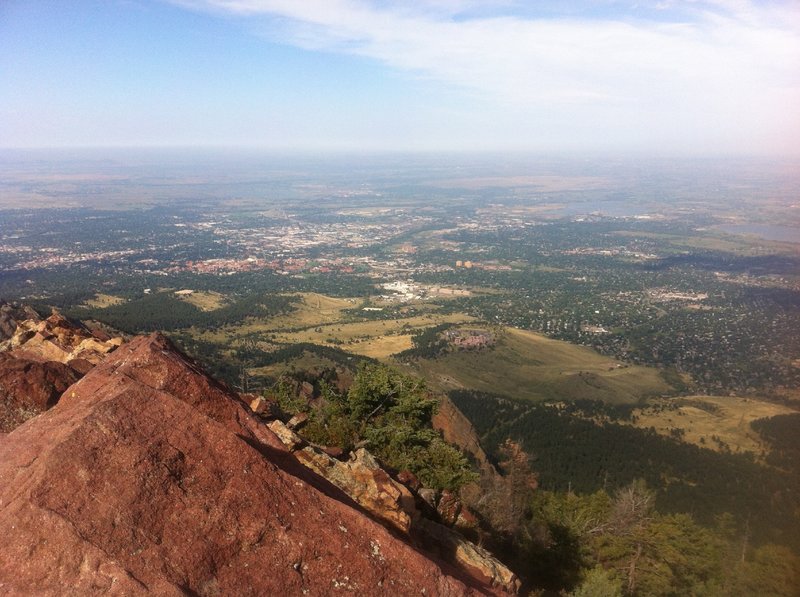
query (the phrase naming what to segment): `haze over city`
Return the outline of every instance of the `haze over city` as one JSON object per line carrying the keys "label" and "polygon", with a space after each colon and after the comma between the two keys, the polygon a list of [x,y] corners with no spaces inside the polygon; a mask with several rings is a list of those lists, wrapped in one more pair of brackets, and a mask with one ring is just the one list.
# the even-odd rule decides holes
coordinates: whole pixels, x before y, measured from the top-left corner
{"label": "haze over city", "polygon": [[638,3],[613,1],[537,2],[448,0],[407,2],[354,0],[288,2],[281,0],[79,0],[74,2],[9,0],[0,5],[0,147],[208,146],[301,150],[513,150],[572,152],[631,152],[685,155],[795,155],[800,131],[800,9],[796,2],[731,0]]}

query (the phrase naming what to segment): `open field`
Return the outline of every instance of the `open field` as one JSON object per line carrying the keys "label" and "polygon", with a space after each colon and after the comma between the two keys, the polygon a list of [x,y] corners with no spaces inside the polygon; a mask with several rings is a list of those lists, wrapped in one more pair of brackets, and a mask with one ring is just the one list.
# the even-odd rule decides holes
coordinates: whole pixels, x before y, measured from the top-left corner
{"label": "open field", "polygon": [[89,307],[102,309],[112,306],[122,304],[126,302],[124,298],[106,294],[98,293],[95,297],[85,302],[85,305]]}
{"label": "open field", "polygon": [[703,236],[685,236],[653,232],[627,231],[621,230],[613,233],[619,236],[649,238],[666,242],[679,249],[696,249],[726,252],[740,256],[761,255],[770,253],[781,254],[797,254],[797,246],[790,243],[772,241],[751,237],[710,231]]}
{"label": "open field", "polygon": [[343,317],[343,311],[355,308],[362,299],[346,299],[330,297],[316,293],[302,293],[294,295],[297,299],[294,305],[294,309],[291,313],[271,319],[268,324],[269,329],[286,329],[329,324],[341,321]]}
{"label": "open field", "polygon": [[380,336],[366,340],[353,343],[353,344],[341,347],[350,352],[369,357],[382,360],[389,358],[393,355],[412,347],[412,336],[409,334],[399,334],[401,335]]}
{"label": "open field", "polygon": [[[752,452],[759,455],[766,447],[757,434],[749,427],[751,422],[758,419],[797,412],[789,407],[755,398],[730,396],[694,396],[670,400],[670,404],[678,404],[677,410],[662,410],[656,405],[633,411],[637,418],[634,425],[643,428],[653,427],[659,434],[670,435],[673,429],[683,429],[681,440],[715,450],[722,450],[726,445],[732,452]],[[714,435],[721,441],[711,440]]]}
{"label": "open field", "polygon": [[194,291],[193,293],[180,296],[180,299],[197,307],[202,311],[213,311],[224,307],[227,303],[225,296],[217,292],[209,291]]}
{"label": "open field", "polygon": [[[465,314],[439,314],[432,307],[427,313],[387,320],[360,319],[347,311],[356,308],[362,299],[340,299],[314,293],[296,294],[295,310],[290,313],[271,318],[257,318],[217,330],[205,330],[197,333],[197,337],[205,341],[223,345],[235,344],[240,338],[262,335],[277,344],[310,343],[335,346],[345,351],[378,359],[384,359],[411,347],[411,337],[417,330],[445,323],[467,323],[475,319]],[[416,312],[426,309],[419,307]]]}
{"label": "open field", "polygon": [[411,347],[411,335],[420,329],[446,323],[466,323],[475,319],[463,314],[454,314],[440,315],[432,313],[425,315],[403,318],[385,321],[373,320],[350,322],[337,322],[319,325],[292,332],[272,331],[274,341],[282,343],[291,343],[310,342],[320,344],[334,344],[346,351],[375,358],[384,358]]}
{"label": "open field", "polygon": [[467,388],[533,400],[559,400],[592,399],[613,403],[633,403],[644,397],[669,393],[671,389],[655,368],[627,365],[587,348],[548,338],[535,333],[506,327],[499,335],[496,346],[473,352],[461,351],[449,353],[436,359],[421,359],[410,365],[414,370],[426,378],[434,388],[445,391],[455,389]]}

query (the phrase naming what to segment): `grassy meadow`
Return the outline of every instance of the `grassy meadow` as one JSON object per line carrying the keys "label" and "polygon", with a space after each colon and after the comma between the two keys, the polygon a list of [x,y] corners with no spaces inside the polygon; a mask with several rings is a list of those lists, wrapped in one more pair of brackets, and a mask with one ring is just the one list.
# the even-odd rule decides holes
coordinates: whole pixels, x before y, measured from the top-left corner
{"label": "grassy meadow", "polygon": [[644,397],[669,393],[672,389],[655,368],[629,365],[599,354],[591,349],[552,339],[532,332],[510,328],[505,328],[498,335],[496,346],[473,352],[465,351],[452,352],[435,359],[421,359],[410,365],[416,372],[429,380],[432,386],[443,391],[466,388],[524,398],[537,401],[554,400],[592,399],[612,403],[634,403]]}
{"label": "grassy meadow", "polygon": [[691,396],[670,400],[678,408],[665,410],[661,409],[657,403],[634,411],[636,417],[634,425],[641,428],[653,428],[662,435],[674,434],[673,429],[682,429],[681,440],[718,451],[729,450],[736,452],[751,452],[757,455],[768,448],[750,425],[753,420],[798,412],[787,406],[753,397],[725,396]]}

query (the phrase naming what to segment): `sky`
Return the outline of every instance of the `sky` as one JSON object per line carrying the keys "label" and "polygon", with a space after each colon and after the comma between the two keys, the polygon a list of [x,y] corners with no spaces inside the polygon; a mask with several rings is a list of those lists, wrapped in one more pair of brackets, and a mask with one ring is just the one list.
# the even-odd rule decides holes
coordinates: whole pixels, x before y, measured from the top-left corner
{"label": "sky", "polygon": [[514,151],[696,155],[735,155],[798,156],[800,152],[800,3],[796,0],[663,0],[659,1],[563,0],[41,0],[0,0],[0,147],[241,147],[296,151]]}

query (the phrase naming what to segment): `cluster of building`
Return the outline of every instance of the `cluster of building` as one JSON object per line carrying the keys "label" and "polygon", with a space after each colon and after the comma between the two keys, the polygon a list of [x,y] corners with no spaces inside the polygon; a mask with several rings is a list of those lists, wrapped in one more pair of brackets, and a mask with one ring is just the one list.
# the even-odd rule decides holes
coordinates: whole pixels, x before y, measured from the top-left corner
{"label": "cluster of building", "polygon": [[[243,228],[233,224],[219,225],[213,228],[214,234],[224,238],[227,244],[241,253],[257,254],[287,252],[295,254],[314,248],[327,247],[366,248],[387,241],[411,229],[428,219],[410,216],[407,218],[377,222],[364,221],[322,222],[291,221],[283,225],[262,226]],[[416,249],[407,244],[401,247],[401,251],[411,253]]]}
{"label": "cluster of building", "polygon": [[642,260],[652,260],[660,258],[656,254],[633,251],[625,247],[609,248],[578,247],[578,248],[564,250],[561,254],[568,255],[588,255],[611,256],[616,256],[632,258]]}
{"label": "cluster of building", "polygon": [[45,247],[35,251],[29,248],[25,251],[21,251],[19,247],[12,247],[7,250],[5,246],[0,246],[0,253],[6,253],[20,255],[24,255],[20,261],[14,264],[12,269],[32,270],[37,269],[49,269],[81,263],[115,263],[128,262],[132,256],[137,255],[138,251],[131,249],[124,250],[83,252],[71,250],[60,250],[56,248]]}
{"label": "cluster of building", "polygon": [[291,257],[269,260],[261,258],[249,257],[242,259],[223,259],[219,258],[197,261],[190,261],[171,267],[168,271],[187,271],[197,273],[225,274],[241,272],[271,270],[281,274],[291,274],[304,272],[317,273],[352,273],[356,271],[354,263],[350,260],[338,259],[311,259],[299,257]]}

